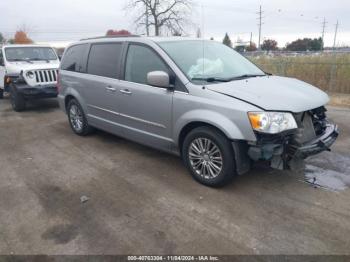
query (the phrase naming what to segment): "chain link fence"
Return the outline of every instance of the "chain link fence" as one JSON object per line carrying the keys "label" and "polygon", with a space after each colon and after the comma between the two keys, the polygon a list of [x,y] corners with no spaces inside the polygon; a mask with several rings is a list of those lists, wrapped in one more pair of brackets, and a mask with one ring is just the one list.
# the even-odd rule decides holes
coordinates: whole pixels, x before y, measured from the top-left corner
{"label": "chain link fence", "polygon": [[285,52],[247,52],[243,54],[249,59],[265,71],[280,76],[294,77],[309,83],[320,88],[325,91],[335,93],[345,93],[350,94],[350,52]]}

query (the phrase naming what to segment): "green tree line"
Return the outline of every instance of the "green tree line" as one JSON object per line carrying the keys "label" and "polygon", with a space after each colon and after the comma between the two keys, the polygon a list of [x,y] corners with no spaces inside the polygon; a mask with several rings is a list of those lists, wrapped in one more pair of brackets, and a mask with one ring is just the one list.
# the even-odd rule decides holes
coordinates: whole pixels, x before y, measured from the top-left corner
{"label": "green tree line", "polygon": [[[278,46],[278,42],[276,40],[272,39],[265,39],[261,45],[261,50],[268,51],[282,50],[291,51],[319,51],[323,49],[324,44],[322,38],[313,38],[315,39],[308,38],[304,38],[302,39],[298,39],[290,43],[287,43],[285,47],[280,49]],[[257,49],[256,43],[252,42],[246,45],[237,45],[235,48],[236,50],[241,52],[246,51],[256,51]],[[233,44],[228,33],[226,33],[222,42],[226,45],[232,48]]]}

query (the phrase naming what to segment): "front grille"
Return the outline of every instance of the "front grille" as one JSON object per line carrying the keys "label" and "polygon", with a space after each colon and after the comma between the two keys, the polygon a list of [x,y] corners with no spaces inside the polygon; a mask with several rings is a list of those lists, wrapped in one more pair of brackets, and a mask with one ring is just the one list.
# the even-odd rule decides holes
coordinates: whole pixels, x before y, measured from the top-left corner
{"label": "front grille", "polygon": [[325,129],[326,125],[326,114],[325,116],[326,109],[323,107],[321,107],[316,109],[305,112],[295,115],[296,120],[299,128],[294,136],[293,142],[297,144],[301,145],[314,139],[318,136],[322,135]]}
{"label": "front grille", "polygon": [[57,78],[58,70],[54,69],[49,69],[51,70],[38,70],[34,71],[36,83],[41,84],[46,84],[55,83],[57,82]]}
{"label": "front grille", "polygon": [[312,119],[312,117],[308,112],[306,113],[305,113],[301,121],[301,125],[298,130],[295,136],[295,140],[296,140],[298,144],[302,144],[309,141],[310,141],[317,137],[316,136]]}
{"label": "front grille", "polygon": [[326,111],[327,111],[325,107],[319,107],[321,108],[317,108],[311,111],[314,128],[317,136],[318,136],[323,134],[326,128],[327,122],[326,115]]}

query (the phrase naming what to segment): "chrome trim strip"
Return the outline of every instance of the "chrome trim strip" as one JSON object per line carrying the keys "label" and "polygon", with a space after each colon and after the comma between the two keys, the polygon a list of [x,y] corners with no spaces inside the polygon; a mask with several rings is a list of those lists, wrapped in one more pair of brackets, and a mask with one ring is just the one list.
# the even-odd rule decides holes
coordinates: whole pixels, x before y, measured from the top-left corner
{"label": "chrome trim strip", "polygon": [[[139,133],[145,134],[152,137],[156,138],[173,143],[175,142],[172,139],[164,137],[151,133],[137,129],[127,126],[117,123],[92,115],[88,114],[88,117],[95,118],[93,119],[98,120],[115,126],[129,130]],[[125,137],[127,138],[128,137],[124,135],[124,137]],[[120,135],[122,135],[121,133]]]}
{"label": "chrome trim strip", "polygon": [[190,93],[186,92],[175,90],[174,93],[181,94],[190,95],[188,94]]}
{"label": "chrome trim strip", "polygon": [[123,83],[127,84],[131,84],[142,87],[147,88],[151,88],[155,90],[160,90],[160,91],[165,93],[169,93],[172,91],[170,91],[166,88],[161,87],[157,87],[146,84],[134,82],[129,81],[125,80],[120,80],[120,83],[123,84]]}
{"label": "chrome trim strip", "polygon": [[124,114],[120,113],[105,109],[95,106],[88,104],[88,108],[89,107],[99,110],[109,113],[126,118],[149,125],[161,128],[166,129],[166,126],[165,126],[161,124],[149,121],[134,117]]}

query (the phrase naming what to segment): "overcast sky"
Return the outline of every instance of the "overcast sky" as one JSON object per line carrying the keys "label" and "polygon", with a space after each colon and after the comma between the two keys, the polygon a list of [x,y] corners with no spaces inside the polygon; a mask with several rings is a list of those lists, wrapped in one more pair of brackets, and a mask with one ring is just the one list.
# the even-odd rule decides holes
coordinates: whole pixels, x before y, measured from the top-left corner
{"label": "overcast sky", "polygon": [[[284,46],[288,42],[301,37],[320,37],[322,29],[322,23],[324,16],[327,21],[325,40],[326,46],[332,46],[336,22],[338,18],[340,24],[337,45],[350,45],[350,0],[336,0],[330,1],[310,0],[192,0],[195,4],[191,19],[195,25],[187,28],[188,34],[195,36],[196,27],[202,27],[202,16],[204,21],[204,37],[208,38],[213,37],[217,40],[221,40],[227,31],[234,43],[238,37],[245,41],[249,41],[251,31],[253,35],[253,39],[256,43],[258,36],[257,13],[260,4],[264,12],[262,32],[262,38],[273,38],[278,41],[280,46]],[[12,37],[16,30],[25,24],[32,39],[37,42],[65,43],[78,40],[82,38],[105,34],[108,29],[126,29],[132,32],[136,29],[133,23],[133,13],[124,9],[128,0],[0,0],[0,31],[8,38]]]}

